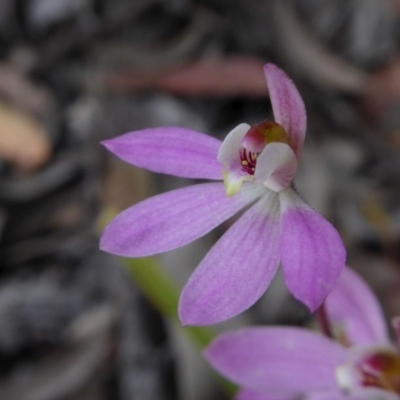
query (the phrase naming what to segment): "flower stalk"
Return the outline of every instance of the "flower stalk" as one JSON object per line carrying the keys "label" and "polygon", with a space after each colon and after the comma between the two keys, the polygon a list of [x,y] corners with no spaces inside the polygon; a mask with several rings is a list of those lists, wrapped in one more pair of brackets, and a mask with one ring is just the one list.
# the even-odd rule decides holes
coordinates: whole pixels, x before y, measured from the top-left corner
{"label": "flower stalk", "polygon": [[333,335],[328,315],[326,310],[325,303],[324,301],[319,308],[318,308],[316,313],[318,318],[321,329],[325,336],[330,337],[328,338],[333,338]]}
{"label": "flower stalk", "polygon": [[[176,326],[180,327],[177,310],[178,306],[180,292],[178,287],[169,275],[156,259],[149,257],[147,258],[134,259],[122,258],[121,260],[127,268],[131,277],[151,304],[163,315],[175,323]],[[215,339],[216,335],[213,329],[206,327],[199,327],[189,326],[191,327],[181,328],[197,347],[202,349],[209,345]],[[228,395],[234,395],[237,391],[237,386],[219,375],[215,374],[216,379],[223,391]]]}

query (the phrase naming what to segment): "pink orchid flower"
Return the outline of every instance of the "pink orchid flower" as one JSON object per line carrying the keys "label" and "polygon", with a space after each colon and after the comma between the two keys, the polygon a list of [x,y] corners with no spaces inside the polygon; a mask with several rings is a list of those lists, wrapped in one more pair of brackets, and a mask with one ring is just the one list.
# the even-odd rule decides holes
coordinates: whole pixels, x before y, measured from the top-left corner
{"label": "pink orchid flower", "polygon": [[[336,341],[321,334],[301,328],[287,327],[253,327],[221,335],[205,351],[206,358],[220,373],[243,387],[236,400],[339,400],[351,399],[356,400],[400,400],[400,353],[390,342],[384,317],[377,300],[365,282],[354,272],[346,268],[339,279],[335,288],[326,299],[326,310],[337,339]],[[400,321],[396,318],[397,335]]]}
{"label": "pink orchid flower", "polygon": [[264,69],[276,122],[264,122],[253,127],[243,123],[231,131],[222,143],[216,139],[189,129],[176,127],[164,127],[132,132],[104,142],[105,147],[122,159],[137,166],[156,172],[174,175],[180,177],[219,180],[224,182],[202,183],[150,198],[122,212],[104,230],[99,247],[105,251],[126,257],[143,257],[174,249],[194,241],[243,209],[247,209],[243,214],[212,248],[190,278],[181,295],[179,313],[183,325],[208,325],[228,319],[246,310],[258,300],[270,284],[281,262],[287,286],[293,295],[314,311],[333,288],[345,264],[345,250],[339,235],[330,223],[301,200],[292,187],[292,183],[305,136],[306,116],[304,104],[293,82],[276,66],[267,63]]}

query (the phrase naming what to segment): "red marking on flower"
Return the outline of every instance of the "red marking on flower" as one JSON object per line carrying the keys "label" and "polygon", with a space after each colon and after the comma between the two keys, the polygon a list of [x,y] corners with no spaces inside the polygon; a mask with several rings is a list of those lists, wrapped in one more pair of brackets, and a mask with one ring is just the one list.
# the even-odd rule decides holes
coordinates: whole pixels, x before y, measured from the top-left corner
{"label": "red marking on flower", "polygon": [[240,155],[240,159],[242,167],[242,170],[250,175],[254,175],[257,159],[258,154],[256,153],[250,152],[243,148],[242,148],[239,153]]}
{"label": "red marking on flower", "polygon": [[242,142],[243,147],[247,150],[251,152],[257,153],[261,153],[267,144],[277,142],[289,144],[289,137],[283,127],[277,123],[273,121],[262,121],[249,129],[244,138]]}
{"label": "red marking on flower", "polygon": [[361,382],[362,386],[369,387],[384,388],[384,387],[381,382],[380,377],[374,375],[368,372],[364,371],[362,371],[362,380]]}
{"label": "red marking on flower", "polygon": [[400,393],[400,358],[398,354],[390,352],[384,352],[380,353],[376,353],[369,356],[364,359],[358,364],[358,368],[362,375],[362,385],[368,387],[373,387],[382,388],[396,393]]}

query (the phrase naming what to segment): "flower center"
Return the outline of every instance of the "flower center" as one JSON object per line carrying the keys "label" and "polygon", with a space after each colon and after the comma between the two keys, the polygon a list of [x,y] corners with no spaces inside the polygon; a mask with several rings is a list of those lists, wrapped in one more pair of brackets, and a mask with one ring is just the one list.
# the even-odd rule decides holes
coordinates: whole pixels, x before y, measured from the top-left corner
{"label": "flower center", "polygon": [[242,170],[250,175],[254,175],[258,153],[256,153],[250,152],[243,148],[240,151],[240,157],[242,168],[241,167]]}
{"label": "flower center", "polygon": [[362,385],[368,387],[377,387],[391,391],[400,394],[400,356],[396,353],[392,351],[381,351],[383,352],[373,354],[360,361],[357,366],[362,375]]}
{"label": "flower center", "polygon": [[271,121],[264,121],[255,125],[248,130],[241,143],[243,147],[239,151],[241,166],[241,170],[250,175],[254,175],[258,157],[259,155],[269,143],[284,143],[289,145],[289,136],[281,125]]}
{"label": "flower center", "polygon": [[282,126],[274,122],[269,121],[265,121],[251,127],[247,124],[240,124],[230,132],[222,143],[217,156],[218,161],[224,165],[223,174],[227,196],[234,196],[239,190],[244,181],[252,182],[259,185],[263,185],[270,190],[277,192],[289,186],[293,180],[297,167],[297,159],[290,143],[290,138]]}
{"label": "flower center", "polygon": [[339,385],[344,388],[350,389],[355,386],[370,387],[378,388],[390,391],[395,393],[400,394],[400,355],[390,349],[380,349],[359,358],[350,364],[338,368],[338,377]]}

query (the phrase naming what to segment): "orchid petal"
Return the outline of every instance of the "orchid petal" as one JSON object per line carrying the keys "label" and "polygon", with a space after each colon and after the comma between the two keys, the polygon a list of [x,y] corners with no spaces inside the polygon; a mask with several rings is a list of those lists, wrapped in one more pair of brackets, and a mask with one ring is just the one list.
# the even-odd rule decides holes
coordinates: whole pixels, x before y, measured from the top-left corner
{"label": "orchid petal", "polygon": [[100,241],[100,248],[105,251],[122,256],[142,257],[174,249],[189,243],[204,235],[229,218],[258,197],[260,192],[251,187],[250,190],[243,190],[233,198],[226,197],[223,183],[207,183],[195,185],[155,196],[129,208],[120,214],[105,228]]}
{"label": "orchid petal", "polygon": [[290,396],[283,394],[274,394],[262,392],[259,392],[247,389],[242,389],[237,395],[234,400],[296,400],[296,398],[292,396]]}
{"label": "orchid petal", "polygon": [[141,168],[144,168],[154,172],[168,174],[180,177],[190,178],[213,179],[222,179],[222,168],[217,159],[218,150],[221,144],[219,140],[205,134],[200,133],[190,129],[178,127],[158,127],[133,132],[108,140],[101,142],[107,149],[125,161]]}
{"label": "orchid petal", "polygon": [[390,393],[388,398],[388,391],[372,388],[370,389],[363,389],[356,393],[352,394],[339,390],[340,389],[320,392],[316,392],[308,393],[300,397],[296,395],[263,393],[245,389],[241,390],[235,398],[235,400],[300,400],[300,398],[303,400],[378,400],[400,400],[394,394]]}
{"label": "orchid petal", "polygon": [[237,160],[239,160],[239,151],[242,147],[242,141],[248,131],[251,127],[247,123],[242,123],[237,126],[231,131],[227,135],[221,145],[218,152],[217,158],[219,162],[229,169],[231,169],[233,164],[235,164],[234,167],[237,168],[237,162],[240,165]]}
{"label": "orchid petal", "polygon": [[297,159],[292,149],[286,143],[272,143],[267,145],[258,158],[254,176],[256,182],[262,183],[270,189],[277,192],[289,186],[295,175],[297,168]]}
{"label": "orchid petal", "polygon": [[345,265],[346,252],[342,241],[338,233],[333,226],[318,213],[305,204],[293,190],[289,188],[279,193],[282,207],[281,226],[282,232],[280,246],[283,267],[286,283],[291,293],[299,300],[309,307],[312,312],[318,308],[335,285]]}
{"label": "orchid petal", "polygon": [[384,316],[376,296],[362,278],[348,267],[346,267],[341,274],[336,286],[326,299],[326,308],[329,320],[335,325],[344,330],[345,339],[350,341],[351,344],[363,345],[368,344],[387,343],[389,340],[387,328]]}
{"label": "orchid petal", "polygon": [[307,116],[304,103],[296,87],[291,79],[279,68],[271,63],[264,66],[264,73],[266,78],[275,119],[276,122],[283,126],[291,140],[291,144],[298,159],[301,153],[306,131]]}
{"label": "orchid petal", "polygon": [[258,391],[287,394],[299,394],[315,390],[328,390],[337,388],[335,373],[335,368],[347,360],[347,350],[335,342],[319,334],[299,328],[266,327],[253,327],[221,335],[205,350],[205,356],[215,369],[229,379],[241,386]]}
{"label": "orchid petal", "polygon": [[279,265],[279,219],[277,218],[278,206],[276,195],[264,190],[265,195],[241,217],[236,222],[213,247],[193,273],[182,292],[179,307],[179,315],[183,325],[204,325],[213,324],[230,318],[246,310],[260,298],[270,283]]}

